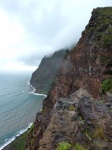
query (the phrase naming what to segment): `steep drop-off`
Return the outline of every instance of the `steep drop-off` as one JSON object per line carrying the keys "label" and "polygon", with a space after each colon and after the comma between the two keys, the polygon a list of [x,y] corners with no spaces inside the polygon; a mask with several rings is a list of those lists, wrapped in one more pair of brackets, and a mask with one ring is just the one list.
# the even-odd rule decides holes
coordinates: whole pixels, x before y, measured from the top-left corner
{"label": "steep drop-off", "polygon": [[56,79],[56,75],[60,67],[60,63],[61,64],[64,57],[66,53],[66,51],[65,50],[61,50],[59,51],[53,52],[55,53],[51,55],[53,56],[45,56],[42,60],[38,68],[37,69],[32,75],[30,82],[31,85],[36,88],[36,92],[46,94],[48,94],[48,92],[50,89],[52,84],[55,80]]}
{"label": "steep drop-off", "polygon": [[[86,30],[82,32],[82,36],[78,43],[76,47],[70,51],[68,55],[64,60],[59,71],[55,81],[47,97],[43,103],[43,108],[41,112],[37,114],[36,120],[34,123],[34,127],[33,131],[29,135],[26,144],[26,150],[68,150],[74,150],[111,150],[112,146],[112,7],[108,7],[106,8],[98,8],[93,10],[91,19],[85,29]],[[62,149],[63,146],[67,149]]]}

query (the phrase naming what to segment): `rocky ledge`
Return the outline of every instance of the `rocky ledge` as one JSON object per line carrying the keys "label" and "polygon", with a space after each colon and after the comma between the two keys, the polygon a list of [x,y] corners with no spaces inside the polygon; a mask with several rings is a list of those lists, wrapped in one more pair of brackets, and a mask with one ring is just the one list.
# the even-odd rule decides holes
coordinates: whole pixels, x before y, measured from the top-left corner
{"label": "rocky ledge", "polygon": [[[29,137],[29,141],[32,141],[32,145],[30,142],[30,147],[27,147],[27,149],[31,149],[48,150],[58,150],[59,146],[63,141],[69,143],[70,145],[70,149],[73,150],[73,148],[76,150],[97,150],[101,149],[106,150],[111,150],[112,144],[112,95],[108,97],[108,101],[102,100],[96,100],[91,97],[88,93],[88,92],[82,89],[79,89],[79,90],[72,94],[67,98],[59,98],[53,108],[52,111],[48,110],[43,110],[43,112],[38,113],[34,126],[36,127],[32,133],[32,138],[30,135]],[[83,149],[77,149],[77,147],[81,148]]]}

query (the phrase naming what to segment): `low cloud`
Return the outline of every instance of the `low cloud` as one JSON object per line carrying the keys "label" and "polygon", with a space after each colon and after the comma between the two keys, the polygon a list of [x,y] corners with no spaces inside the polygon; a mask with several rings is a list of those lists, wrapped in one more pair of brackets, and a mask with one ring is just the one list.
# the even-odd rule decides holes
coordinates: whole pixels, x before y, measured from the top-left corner
{"label": "low cloud", "polygon": [[[0,31],[1,33],[0,38],[1,42],[0,47],[0,61],[0,67],[4,63],[8,63],[9,60],[12,60],[12,63],[18,62],[22,62],[27,65],[32,66],[37,64],[38,65],[43,56],[52,53],[56,50],[66,47],[68,47],[77,42],[81,35],[81,33],[85,28],[90,18],[92,10],[97,7],[111,6],[112,4],[111,0],[98,0],[100,1],[94,0],[87,0],[83,1],[81,0],[77,1],[73,0],[17,0],[19,1],[13,0],[4,0],[0,2],[0,20],[1,18]],[[10,55],[11,58],[8,57],[8,51],[14,55]],[[4,62],[3,59],[8,61]]]}

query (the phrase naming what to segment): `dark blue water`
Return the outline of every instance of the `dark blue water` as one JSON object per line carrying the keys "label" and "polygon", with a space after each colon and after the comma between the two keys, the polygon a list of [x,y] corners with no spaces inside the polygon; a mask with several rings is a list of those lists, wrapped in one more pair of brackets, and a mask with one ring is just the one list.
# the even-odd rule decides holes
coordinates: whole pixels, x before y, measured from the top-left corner
{"label": "dark blue water", "polygon": [[44,98],[44,96],[39,96],[29,93],[33,89],[27,84],[30,79],[31,75],[31,73],[12,73],[14,74],[8,73],[1,73],[0,76],[0,149],[2,149],[1,147],[7,142],[5,141],[9,141],[13,138],[19,133],[23,132],[29,125],[29,124],[35,120],[36,114],[40,110],[42,106],[42,102]]}

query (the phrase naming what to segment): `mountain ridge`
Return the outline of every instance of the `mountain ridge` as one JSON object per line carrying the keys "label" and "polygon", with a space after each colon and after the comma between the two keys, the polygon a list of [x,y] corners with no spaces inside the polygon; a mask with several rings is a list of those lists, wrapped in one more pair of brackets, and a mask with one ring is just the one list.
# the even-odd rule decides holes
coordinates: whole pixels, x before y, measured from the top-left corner
{"label": "mountain ridge", "polygon": [[44,57],[41,62],[39,66],[36,70],[37,71],[34,71],[31,78],[30,83],[34,88],[35,86],[36,91],[35,92],[44,94],[48,94],[49,91],[53,82],[55,81],[56,75],[58,71],[63,60],[63,59],[67,53],[66,54],[66,50],[62,49],[64,50],[60,50],[55,52],[50,56],[44,56]]}

